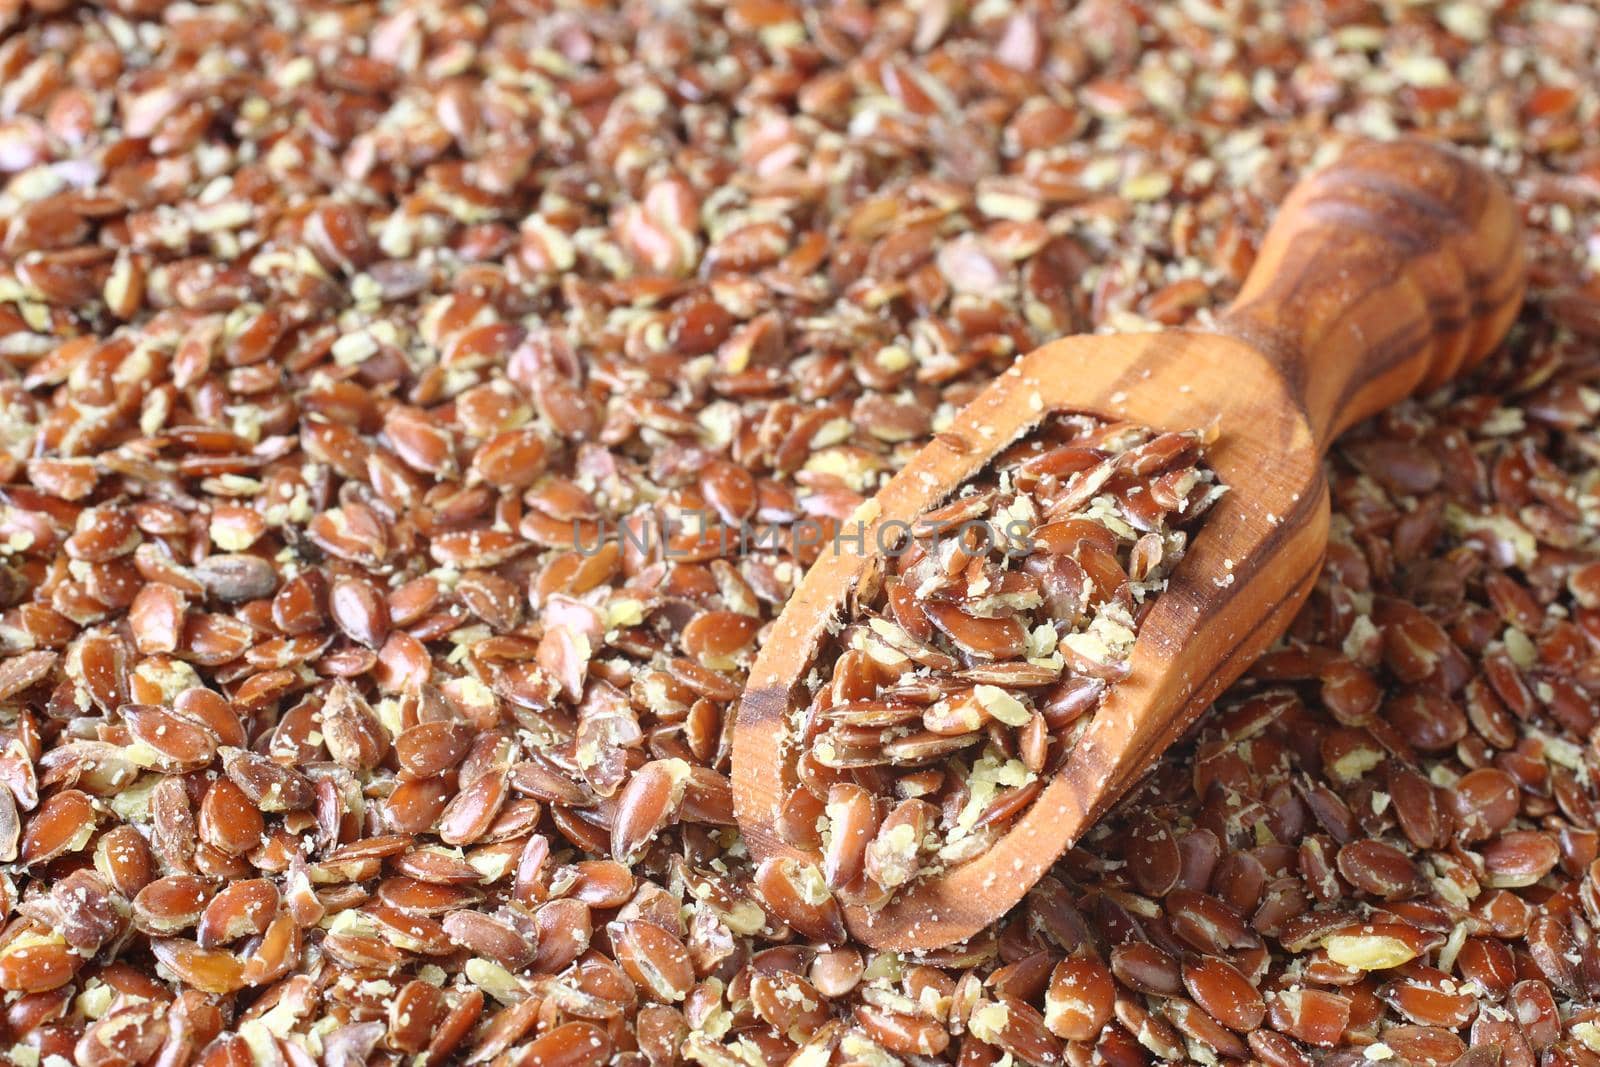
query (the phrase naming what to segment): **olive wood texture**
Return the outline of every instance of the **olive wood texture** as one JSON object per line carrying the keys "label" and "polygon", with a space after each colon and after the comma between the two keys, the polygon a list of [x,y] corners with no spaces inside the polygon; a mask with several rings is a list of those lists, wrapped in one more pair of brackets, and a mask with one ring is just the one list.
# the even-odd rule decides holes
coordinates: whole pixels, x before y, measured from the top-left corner
{"label": "olive wood texture", "polygon": [[[903,950],[937,948],[968,938],[1007,912],[1251,663],[1283,633],[1318,576],[1327,542],[1330,503],[1320,458],[1334,437],[1350,424],[1479,362],[1498,344],[1519,309],[1524,287],[1523,243],[1518,216],[1499,182],[1472,162],[1429,142],[1363,144],[1296,187],[1278,213],[1246,283],[1215,331],[1067,337],[1028,353],[961,412],[857,513],[871,546],[882,522],[907,522],[944,500],[1052,412],[1083,412],[1171,431],[1217,425],[1208,461],[1230,490],[1202,521],[1186,556],[1141,624],[1126,679],[1112,686],[1064,767],[988,852],[902,889],[881,911],[845,908],[850,932],[869,945]],[[814,563],[770,633],[751,673],[733,734],[733,776],[737,818],[754,855],[811,858],[780,840],[773,830],[780,804],[796,782],[789,742],[790,714],[809,699],[804,683],[821,643],[873,558],[843,541]]]}

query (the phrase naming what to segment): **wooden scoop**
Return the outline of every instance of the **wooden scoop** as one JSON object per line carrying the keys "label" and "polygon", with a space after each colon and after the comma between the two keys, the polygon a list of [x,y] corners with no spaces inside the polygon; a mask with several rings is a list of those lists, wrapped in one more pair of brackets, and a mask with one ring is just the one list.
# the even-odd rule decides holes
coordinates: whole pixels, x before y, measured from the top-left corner
{"label": "wooden scoop", "polygon": [[[1083,412],[1179,432],[1215,423],[1220,431],[1207,460],[1230,491],[1202,520],[1186,556],[1143,621],[1126,679],[1112,686],[1066,765],[995,845],[977,858],[904,888],[877,912],[845,908],[850,932],[872,946],[904,950],[943,947],[972,936],[1012,908],[1050,867],[1286,628],[1317,579],[1327,542],[1330,500],[1320,457],[1343,429],[1416,391],[1436,388],[1495,349],[1517,313],[1524,290],[1523,244],[1518,216],[1500,184],[1476,164],[1431,143],[1364,144],[1298,185],[1284,204],[1236,301],[1220,317],[1216,331],[1069,337],[1029,353],[957,416],[948,431],[923,448],[861,511],[870,546],[884,521],[907,522],[940,503],[1053,412]],[[755,856],[811,859],[773,832],[780,805],[795,784],[788,716],[810,699],[803,683],[821,643],[870,559],[847,541],[838,543],[811,568],[757,657],[738,715],[733,744],[733,779],[738,822]]]}

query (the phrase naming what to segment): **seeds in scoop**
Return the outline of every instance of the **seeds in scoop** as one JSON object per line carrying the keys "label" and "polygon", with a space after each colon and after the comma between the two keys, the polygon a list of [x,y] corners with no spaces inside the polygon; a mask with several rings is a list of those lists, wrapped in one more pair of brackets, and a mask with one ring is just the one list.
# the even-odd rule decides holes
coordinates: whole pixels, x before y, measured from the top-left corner
{"label": "seeds in scoop", "polygon": [[[1032,801],[1048,775],[1065,761],[1084,718],[1125,669],[1138,630],[1135,615],[1158,593],[1220,487],[1201,465],[1205,434],[1160,434],[1138,427],[1071,417],[1054,420],[1025,444],[1014,446],[956,499],[921,516],[908,549],[887,559],[884,577],[873,597],[858,597],[833,651],[832,673],[819,680],[801,723],[805,761],[813,761],[830,784],[803,782],[785,804],[792,820],[804,820],[810,794],[825,802],[815,836],[808,825],[793,825],[789,839],[798,845],[817,838],[828,887],[853,902],[882,901],[921,875],[978,856]],[[1174,474],[1187,488],[1172,508],[1144,509],[1154,479]],[[930,795],[901,793],[901,775],[937,769],[941,782]],[[919,805],[884,816],[901,798]]]}

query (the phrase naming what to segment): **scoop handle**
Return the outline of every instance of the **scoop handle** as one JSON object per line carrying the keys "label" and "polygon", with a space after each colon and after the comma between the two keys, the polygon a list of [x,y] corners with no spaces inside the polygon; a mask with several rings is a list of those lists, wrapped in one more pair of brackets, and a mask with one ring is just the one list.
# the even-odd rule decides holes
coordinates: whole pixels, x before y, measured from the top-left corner
{"label": "scoop handle", "polygon": [[1276,361],[1301,402],[1323,450],[1340,431],[1419,390],[1433,389],[1478,363],[1496,347],[1517,314],[1525,286],[1524,243],[1518,214],[1500,180],[1463,155],[1429,141],[1363,142],[1328,167],[1302,180],[1281,206],[1239,295],[1221,317],[1220,329],[1249,341]]}

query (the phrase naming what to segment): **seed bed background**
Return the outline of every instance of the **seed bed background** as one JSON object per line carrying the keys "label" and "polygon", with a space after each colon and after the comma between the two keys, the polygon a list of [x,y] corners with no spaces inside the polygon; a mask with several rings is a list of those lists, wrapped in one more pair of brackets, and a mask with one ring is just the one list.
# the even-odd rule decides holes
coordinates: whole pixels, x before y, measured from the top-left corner
{"label": "seed bed background", "polygon": [[[0,2],[0,764],[1,1056],[31,1063],[530,1063],[889,1064],[894,1058],[1071,1063],[1254,1057],[1273,1064],[1361,1062],[1363,1045],[1415,1063],[1600,1063],[1593,706],[1600,687],[1600,566],[1595,479],[1600,282],[1600,12],[1581,3],[1002,3],[649,5],[67,2]],[[1511,182],[1532,238],[1532,299],[1506,350],[1466,385],[1393,411],[1350,433],[1332,461],[1336,532],[1326,576],[1291,636],[992,937],[921,961],[808,942],[837,928],[764,912],[730,828],[726,726],[753,648],[808,560],[771,552],[720,559],[721,538],[683,535],[690,562],[570,553],[602,524],[708,506],[726,523],[839,519],[1017,353],[1063,333],[1205,322],[1242,280],[1270,210],[1296,175],[1361,137],[1419,130],[1472,149]]]}

